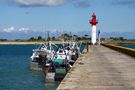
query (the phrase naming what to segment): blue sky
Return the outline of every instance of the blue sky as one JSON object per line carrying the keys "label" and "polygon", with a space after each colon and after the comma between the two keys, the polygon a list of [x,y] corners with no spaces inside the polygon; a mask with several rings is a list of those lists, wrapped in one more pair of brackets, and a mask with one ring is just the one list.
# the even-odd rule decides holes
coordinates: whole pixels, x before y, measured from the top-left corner
{"label": "blue sky", "polygon": [[91,30],[91,24],[90,26],[89,21],[91,18],[90,14],[91,15],[94,11],[97,15],[97,19],[99,20],[99,24],[97,25],[97,29],[100,29],[102,33],[103,32],[130,32],[135,31],[135,0],[1,0],[0,3],[0,32],[4,33],[4,32],[9,34],[14,33],[18,34],[19,33],[23,33],[25,34],[31,32],[43,32],[47,31],[54,32],[58,31],[65,32],[63,31],[72,32],[78,32],[82,31],[87,32]]}

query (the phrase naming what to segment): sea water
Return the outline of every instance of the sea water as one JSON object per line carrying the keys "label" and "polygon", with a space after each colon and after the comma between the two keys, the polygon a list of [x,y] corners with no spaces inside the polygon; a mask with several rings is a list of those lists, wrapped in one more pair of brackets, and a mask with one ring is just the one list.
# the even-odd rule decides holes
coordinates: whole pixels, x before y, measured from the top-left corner
{"label": "sea water", "polygon": [[52,83],[46,84],[45,84],[44,80],[44,76],[43,72],[35,71],[30,70],[30,57],[32,54],[32,49],[36,48],[35,47],[35,45],[0,45],[0,90],[56,90],[59,84],[59,82]]}
{"label": "sea water", "polygon": [[129,48],[135,49],[135,44],[118,44],[118,45]]}

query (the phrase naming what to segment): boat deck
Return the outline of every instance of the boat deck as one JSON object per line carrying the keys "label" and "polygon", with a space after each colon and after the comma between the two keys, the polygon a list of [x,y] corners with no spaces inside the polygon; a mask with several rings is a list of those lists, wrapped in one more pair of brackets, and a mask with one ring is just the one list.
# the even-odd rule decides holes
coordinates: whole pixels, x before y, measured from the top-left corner
{"label": "boat deck", "polygon": [[66,76],[57,89],[58,90],[135,90],[135,59],[131,57],[116,51],[110,49],[103,46],[90,46],[89,48],[89,52],[86,54],[85,54],[77,60],[73,67]]}

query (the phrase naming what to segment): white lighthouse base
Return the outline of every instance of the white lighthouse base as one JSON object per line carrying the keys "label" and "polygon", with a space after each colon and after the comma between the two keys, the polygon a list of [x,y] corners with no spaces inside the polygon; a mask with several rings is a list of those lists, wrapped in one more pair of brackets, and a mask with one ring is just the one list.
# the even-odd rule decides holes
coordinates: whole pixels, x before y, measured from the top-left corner
{"label": "white lighthouse base", "polygon": [[94,46],[96,43],[96,25],[92,25],[91,37],[91,41]]}

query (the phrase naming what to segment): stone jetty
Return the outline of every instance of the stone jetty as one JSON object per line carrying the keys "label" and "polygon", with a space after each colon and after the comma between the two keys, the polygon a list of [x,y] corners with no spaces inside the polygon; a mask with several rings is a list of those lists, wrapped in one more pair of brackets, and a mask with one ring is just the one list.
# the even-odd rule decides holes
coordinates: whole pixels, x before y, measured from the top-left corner
{"label": "stone jetty", "polygon": [[58,90],[135,90],[135,58],[129,56],[119,52],[113,50],[103,46],[89,46],[89,52],[85,54],[82,55],[76,62],[72,68],[68,73],[57,89]]}

